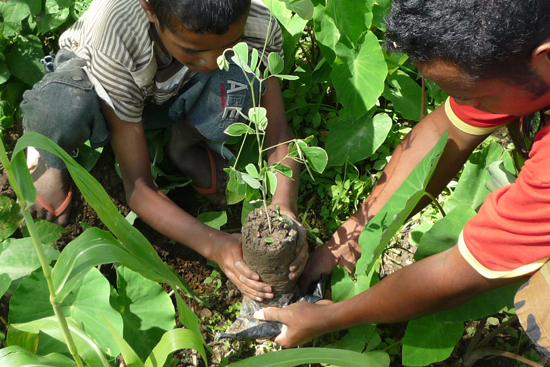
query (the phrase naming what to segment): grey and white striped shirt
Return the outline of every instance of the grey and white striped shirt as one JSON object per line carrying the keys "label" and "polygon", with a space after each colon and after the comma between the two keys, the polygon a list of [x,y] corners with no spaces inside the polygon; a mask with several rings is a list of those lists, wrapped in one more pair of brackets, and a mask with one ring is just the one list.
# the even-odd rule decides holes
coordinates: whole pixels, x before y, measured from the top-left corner
{"label": "grey and white striped shirt", "polygon": [[[70,50],[87,61],[87,72],[99,96],[112,107],[119,118],[131,122],[141,122],[145,101],[149,98],[156,103],[162,103],[177,93],[182,84],[194,75],[188,68],[176,62],[167,69],[159,70],[158,60],[164,59],[159,53],[162,48],[158,47],[148,19],[138,0],[94,0],[84,15],[60,37],[59,46]],[[266,53],[276,52],[282,56],[282,48],[283,38],[278,23],[261,0],[252,0],[252,4],[242,40],[250,46],[262,51],[268,35]]]}

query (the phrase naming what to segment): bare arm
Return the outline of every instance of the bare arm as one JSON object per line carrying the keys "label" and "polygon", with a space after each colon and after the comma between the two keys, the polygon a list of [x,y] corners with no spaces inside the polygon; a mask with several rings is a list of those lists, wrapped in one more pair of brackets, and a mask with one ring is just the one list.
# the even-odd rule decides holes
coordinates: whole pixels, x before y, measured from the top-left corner
{"label": "bare arm", "polygon": [[425,259],[396,272],[362,293],[339,303],[324,304],[296,303],[283,309],[269,308],[259,311],[258,318],[283,322],[285,326],[275,341],[285,347],[289,347],[302,344],[316,336],[329,332],[369,323],[387,323],[405,321],[441,310],[457,306],[481,293],[519,280],[519,278],[497,279],[487,279],[482,276],[466,262],[458,250],[457,245],[453,248]]}
{"label": "bare arm", "polygon": [[143,220],[156,230],[180,243],[185,244],[205,257],[219,264],[226,275],[238,286],[240,290],[254,299],[272,298],[271,289],[268,285],[257,281],[260,277],[248,268],[242,259],[242,250],[239,236],[225,233],[214,229],[206,225],[187,213],[174,203],[159,190],[154,183],[151,173],[150,161],[142,123],[132,123],[119,119],[111,108],[104,105],[103,110],[110,127],[111,135],[111,143],[121,169],[128,204]]}
{"label": "bare arm", "polygon": [[[429,184],[427,189],[433,196],[437,196],[462,167],[474,149],[485,139],[487,135],[477,136],[465,133],[455,127],[447,117],[442,105],[416,125],[395,150],[390,161],[384,171],[376,186],[357,212],[350,217],[333,235],[324,245],[320,247],[312,254],[302,277],[302,286],[306,287],[312,281],[319,278],[321,273],[329,273],[335,265],[341,265],[350,271],[354,269],[355,263],[360,255],[360,249],[357,241],[364,226],[384,205],[416,166],[435,145],[442,135],[447,131],[449,135],[447,144],[432,179]],[[415,209],[415,213],[429,203],[429,199],[424,198]]]}

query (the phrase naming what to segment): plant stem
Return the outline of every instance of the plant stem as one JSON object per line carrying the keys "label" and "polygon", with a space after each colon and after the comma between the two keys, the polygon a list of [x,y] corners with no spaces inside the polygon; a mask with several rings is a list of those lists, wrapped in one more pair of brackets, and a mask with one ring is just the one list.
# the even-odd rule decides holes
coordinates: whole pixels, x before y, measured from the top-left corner
{"label": "plant stem", "polygon": [[0,159],[8,176],[9,183],[15,192],[21,207],[25,221],[27,227],[34,247],[48,285],[50,296],[50,303],[51,303],[67,346],[78,367],[84,367],[83,363],[79,356],[78,351],[70,333],[67,321],[61,309],[60,304],[54,301],[56,294],[51,277],[51,270],[36,227],[20,188],[17,182],[10,162],[7,155],[3,142],[0,145]]}
{"label": "plant stem", "polygon": [[424,194],[429,197],[432,201],[432,202],[438,209],[444,218],[447,215],[437,199],[432,195],[429,192],[425,191]]}

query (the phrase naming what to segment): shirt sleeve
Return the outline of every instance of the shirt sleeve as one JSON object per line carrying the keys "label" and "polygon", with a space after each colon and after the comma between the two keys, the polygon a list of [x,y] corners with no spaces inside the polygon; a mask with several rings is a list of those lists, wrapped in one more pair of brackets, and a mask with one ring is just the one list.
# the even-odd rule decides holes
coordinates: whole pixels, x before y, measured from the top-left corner
{"label": "shirt sleeve", "polygon": [[460,130],[472,135],[482,135],[489,134],[504,125],[518,118],[517,116],[498,114],[482,111],[474,107],[457,104],[453,97],[449,97],[445,103],[445,111],[447,116],[454,125]]}
{"label": "shirt sleeve", "polygon": [[550,161],[550,125],[538,132],[528,159],[521,171],[516,182],[496,190],[487,197],[478,214],[467,223],[459,239],[458,247],[464,258],[482,275],[488,278],[514,277],[528,275],[539,269],[550,257],[550,171],[547,166]]}

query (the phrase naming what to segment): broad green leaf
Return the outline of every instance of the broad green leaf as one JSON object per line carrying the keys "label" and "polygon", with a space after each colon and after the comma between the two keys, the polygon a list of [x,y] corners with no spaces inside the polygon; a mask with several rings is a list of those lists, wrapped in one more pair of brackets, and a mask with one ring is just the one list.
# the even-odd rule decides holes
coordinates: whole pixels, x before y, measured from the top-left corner
{"label": "broad green leaf", "polygon": [[274,163],[271,167],[273,170],[274,171],[282,174],[287,177],[292,178],[293,174],[293,173],[292,169],[288,166],[279,162]]}
{"label": "broad green leaf", "polygon": [[4,60],[0,60],[0,84],[3,84],[10,78],[11,74],[5,61]]}
{"label": "broad green leaf", "polygon": [[343,117],[329,124],[330,131],[327,140],[325,148],[329,156],[329,166],[343,166],[347,161],[354,163],[369,157],[376,151],[385,140],[391,128],[392,124],[391,118],[386,113],[379,113],[372,118],[366,115],[356,121],[348,117]]}
{"label": "broad green leaf", "polygon": [[122,355],[124,359],[124,364],[128,367],[144,367],[144,365],[137,354],[118,331],[107,321],[104,317],[103,319],[108,329],[112,336],[116,341],[118,345]]}
{"label": "broad green leaf", "polygon": [[2,15],[4,22],[20,23],[30,15],[31,10],[27,1],[10,1],[6,2],[0,3],[0,12]]}
{"label": "broad green leaf", "polygon": [[11,279],[8,274],[0,274],[0,297],[2,297],[6,292],[9,288],[12,282]]}
{"label": "broad green leaf", "polygon": [[339,39],[340,39],[340,32],[335,24],[333,19],[325,14],[326,9],[323,2],[319,2],[315,4],[314,17],[314,27],[316,39],[319,47],[325,59],[332,68],[336,59],[335,49]]}
{"label": "broad green leaf", "polygon": [[412,366],[426,366],[444,360],[449,357],[463,334],[464,326],[462,322],[451,322],[441,323],[436,321],[432,315],[410,321],[403,339],[403,348],[402,357],[403,365]]}
{"label": "broad green leaf", "polygon": [[220,230],[222,226],[227,223],[227,211],[223,211],[219,212],[205,212],[198,215],[196,218],[205,224],[213,228]]}
{"label": "broad green leaf", "polygon": [[422,237],[414,257],[416,261],[443,251],[453,247],[457,242],[459,236],[466,223],[477,213],[469,207],[459,207],[454,209],[443,218],[437,221]]}
{"label": "broad green leaf", "polygon": [[51,14],[44,14],[42,17],[42,21],[38,23],[39,34],[45,34],[57,28],[66,22],[68,18],[69,14],[69,8],[65,8],[59,12]]}
{"label": "broad green leaf", "polygon": [[435,145],[414,169],[386,203],[382,209],[372,218],[364,228],[359,238],[359,243],[362,249],[362,254],[357,263],[356,274],[369,274],[373,268],[377,259],[380,257],[390,240],[402,225],[423,195],[447,141],[447,133],[444,134]]}
{"label": "broad green leaf", "polygon": [[335,302],[339,302],[352,297],[364,291],[369,288],[371,281],[367,276],[360,274],[354,280],[345,268],[339,267],[334,268],[331,277],[332,300]]}
{"label": "broad green leaf", "polygon": [[361,353],[365,349],[366,345],[375,333],[376,329],[376,325],[372,324],[373,325],[362,325],[350,328],[348,332],[337,344],[340,349],[344,349],[353,351]]}
{"label": "broad green leaf", "polygon": [[19,206],[16,202],[5,196],[0,195],[0,242],[11,236],[17,229],[23,221],[23,217]]}
{"label": "broad green leaf", "polygon": [[410,231],[409,241],[412,245],[418,247],[419,244],[423,236],[433,225],[433,223],[428,222],[425,222],[421,223],[417,226],[413,228],[411,232]]}
{"label": "broad green leaf", "polygon": [[314,7],[312,1],[310,0],[288,0],[288,4],[292,10],[298,14],[302,19],[307,20],[312,19],[314,11]]}
{"label": "broad green leaf", "polygon": [[0,365],[3,367],[30,367],[28,366],[37,367],[74,367],[78,365],[74,361],[67,357],[59,354],[51,354],[44,356],[40,356],[30,353],[24,349],[17,346],[10,346],[0,350]]}
{"label": "broad green leaf", "polygon": [[118,288],[118,297],[113,297],[112,302],[118,306],[124,321],[124,339],[144,361],[154,347],[160,340],[164,332],[175,327],[175,313],[172,301],[168,295],[158,283],[149,280],[125,267],[121,267],[117,269],[118,278],[117,282]]}
{"label": "broad green leaf", "polygon": [[300,349],[290,349],[268,353],[249,358],[229,365],[228,367],[289,367],[314,363],[325,364],[343,367],[388,367],[388,365],[379,363],[378,359],[370,357],[369,353],[362,354],[351,351],[328,348],[302,348]]}
{"label": "broad green leaf", "polygon": [[234,123],[224,130],[225,134],[232,136],[241,136],[247,134],[254,134],[254,130],[247,125],[243,123]]}
{"label": "broad green leaf", "polygon": [[358,1],[356,0],[333,0],[327,2],[326,9],[326,14],[330,14],[341,34],[341,37],[346,37],[355,47],[361,35],[368,31],[372,22],[372,9],[374,2],[373,0]]}
{"label": "broad green leaf", "polygon": [[[0,273],[8,274],[12,280],[15,280],[26,276],[30,274],[41,266],[37,255],[36,254],[31,238],[16,239],[10,238],[0,244]],[[47,261],[50,262],[57,259],[59,255],[59,251],[55,250],[50,244],[42,247],[46,253]]]}
{"label": "broad green leaf", "polygon": [[502,158],[503,149],[500,144],[493,141],[484,148],[470,157],[461,175],[457,186],[450,199],[445,202],[443,206],[446,212],[450,212],[453,208],[461,206],[469,206],[476,211],[489,193],[489,191],[486,186],[486,182],[490,179],[487,168],[492,163]]}
{"label": "broad green leaf", "polygon": [[[15,328],[8,328],[6,339],[3,343],[3,345],[8,346],[18,346],[25,349],[29,352],[36,354],[44,354],[42,353],[38,353],[39,347],[39,338],[45,339],[49,337],[43,334],[33,333],[22,331]],[[46,354],[51,352],[48,351]],[[65,347],[63,353],[66,349]]]}
{"label": "broad green leaf", "polygon": [[44,57],[44,53],[42,49],[42,43],[39,38],[33,35],[28,35],[26,41],[17,43],[5,54],[8,67],[12,75],[18,78],[30,86],[41,80],[43,74],[43,68],[39,60]]}
{"label": "broad green leaf", "polygon": [[145,367],[162,367],[171,353],[181,349],[191,349],[200,350],[202,346],[202,342],[194,333],[187,329],[173,329],[166,332],[158,344],[156,345],[151,354],[147,359],[145,363]]}
{"label": "broad green leaf", "polygon": [[358,51],[350,48],[342,43],[336,44],[336,51],[339,61],[335,63],[331,76],[332,81],[337,93],[338,99],[347,110],[351,112],[353,116],[356,120],[363,116],[374,106],[384,89],[384,83],[387,73],[387,65],[382,52],[378,39],[370,30],[363,39]]}
{"label": "broad green leaf", "polygon": [[115,358],[120,352],[119,351],[115,342],[105,328],[105,324],[100,315],[107,319],[117,330],[123,331],[123,318],[110,304],[110,294],[111,288],[109,282],[97,269],[92,268],[84,278],[77,291],[76,296],[72,305],[63,305],[64,313],[70,315],[73,319],[82,323],[87,334],[91,336],[97,343],[105,354]]}
{"label": "broad green leaf", "polygon": [[[90,366],[99,367],[111,367],[99,347],[73,319],[67,317],[68,326],[78,351],[83,360]],[[24,331],[33,333],[37,333],[41,331],[51,336],[57,340],[64,342],[64,338],[60,329],[57,319],[54,317],[50,317],[38,320],[23,324],[12,324],[11,327]]]}
{"label": "broad green leaf", "polygon": [[487,189],[492,192],[499,188],[515,182],[516,180],[516,174],[509,171],[504,167],[503,161],[497,161],[490,164],[488,168],[488,172],[490,178],[486,185]]}
{"label": "broad green leaf", "polygon": [[406,73],[400,70],[398,70],[392,74],[388,75],[387,82],[387,87],[383,94],[385,98],[389,99],[392,102],[395,109],[403,118],[415,121],[419,121],[421,117],[422,95],[422,90],[419,84],[415,81]]}
{"label": "broad green leaf", "polygon": [[[35,218],[34,222],[35,228],[38,234],[40,241],[43,245],[48,245],[53,246],[57,240],[59,240],[61,236],[65,231],[63,227],[51,222],[44,220],[36,220]],[[20,228],[25,237],[30,237],[29,231],[26,225]]]}
{"label": "broad green leaf", "polygon": [[269,7],[270,11],[276,18],[282,29],[284,41],[283,44],[283,51],[285,56],[284,60],[285,66],[284,70],[287,72],[296,64],[294,63],[295,57],[295,52],[298,47],[300,38],[301,38],[307,21],[294,13],[285,6],[285,2],[277,0],[264,0],[264,3]]}
{"label": "broad green leaf", "polygon": [[457,307],[443,311],[434,314],[434,320],[439,323],[446,322],[450,320],[460,322],[479,319],[480,318],[496,314],[506,308],[513,308],[514,297],[518,289],[524,281],[519,282],[485,292]]}

